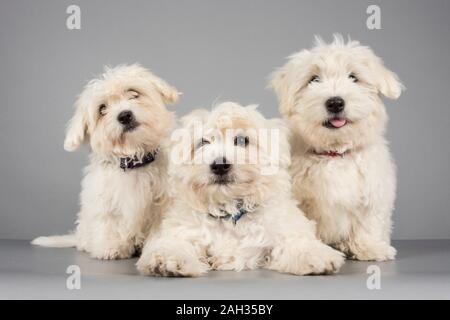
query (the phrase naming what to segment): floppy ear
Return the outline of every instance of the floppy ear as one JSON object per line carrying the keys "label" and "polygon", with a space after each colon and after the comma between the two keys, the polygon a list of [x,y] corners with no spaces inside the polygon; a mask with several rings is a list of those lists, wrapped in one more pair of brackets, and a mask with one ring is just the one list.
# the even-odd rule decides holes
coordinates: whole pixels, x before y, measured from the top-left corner
{"label": "floppy ear", "polygon": [[292,104],[291,98],[289,94],[290,90],[289,89],[289,83],[287,79],[287,66],[283,66],[283,67],[274,72],[271,77],[270,83],[270,87],[272,87],[276,94],[278,98],[279,104],[279,109],[282,115],[287,116],[289,115]]}
{"label": "floppy ear", "polygon": [[393,72],[388,69],[384,66],[383,61],[372,53],[372,59],[370,59],[368,65],[374,74],[376,87],[379,92],[380,93],[388,98],[393,99],[397,99],[405,88],[399,80],[397,75]]}
{"label": "floppy ear", "polygon": [[177,102],[179,97],[180,93],[176,88],[168,84],[168,83],[161,79],[155,76],[152,76],[150,80],[153,85],[158,91],[160,94],[162,99],[165,104],[171,104]]}
{"label": "floppy ear", "polygon": [[308,71],[306,66],[308,65],[308,59],[310,56],[310,50],[303,50],[290,56],[288,62],[282,67],[272,73],[269,86],[273,88],[278,97],[279,103],[279,109],[282,115],[289,116],[294,106],[294,101],[297,91],[300,90],[305,83],[305,77]]}
{"label": "floppy ear", "polygon": [[87,132],[87,121],[84,109],[82,107],[78,100],[76,107],[75,113],[68,123],[66,131],[66,135],[64,143],[64,149],[70,152],[74,151],[79,148],[82,143],[86,140]]}
{"label": "floppy ear", "polygon": [[[195,138],[201,138],[201,136],[196,136],[196,134],[201,134],[202,126],[206,122],[209,112],[205,109],[195,109],[187,115],[180,118],[179,120],[180,126],[172,132],[170,141],[171,159],[170,163],[175,164],[187,161],[192,160],[192,146]],[[174,171],[174,176],[176,176],[178,172]],[[169,166],[171,169],[175,166]]]}

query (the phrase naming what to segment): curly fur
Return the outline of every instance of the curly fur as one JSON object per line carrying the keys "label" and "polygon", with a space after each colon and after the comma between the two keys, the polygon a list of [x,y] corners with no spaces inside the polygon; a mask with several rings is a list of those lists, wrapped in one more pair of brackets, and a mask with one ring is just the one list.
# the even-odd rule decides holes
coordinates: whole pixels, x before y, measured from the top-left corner
{"label": "curly fur", "polygon": [[[300,206],[309,218],[317,221],[317,234],[323,241],[340,249],[350,257],[361,260],[393,260],[397,251],[390,245],[392,222],[391,217],[394,205],[396,186],[395,167],[384,135],[387,121],[387,113],[380,95],[395,99],[399,97],[403,88],[396,75],[384,66],[381,59],[375,55],[370,48],[352,40],[346,41],[338,34],[329,45],[318,37],[314,49],[301,51],[291,56],[286,64],[273,74],[271,84],[279,97],[279,110],[288,123],[291,131],[293,192]],[[345,102],[345,108],[341,115],[347,122],[343,127],[329,129],[325,124],[331,117],[324,105],[328,98],[340,96]],[[340,153],[341,157],[328,157],[324,152]]]}
{"label": "curly fur", "polygon": [[[182,132],[173,136],[180,139],[173,144],[170,178],[175,194],[174,202],[165,214],[159,231],[148,238],[137,266],[141,273],[147,275],[178,276],[199,276],[210,270],[247,270],[261,267],[297,275],[329,273],[337,271],[343,263],[343,255],[319,241],[315,236],[315,224],[306,219],[291,196],[291,181],[287,168],[290,163],[289,145],[284,124],[278,119],[267,120],[252,106],[243,107],[235,103],[228,102],[218,105],[213,111],[197,110],[182,119]],[[224,155],[232,166],[227,183],[217,183],[217,178],[210,170],[210,163]],[[236,209],[238,200],[248,212],[235,224],[230,220],[220,219],[223,211],[232,212]],[[233,145],[233,138],[238,135],[246,136],[250,139],[247,146]],[[265,130],[274,130],[277,134],[265,141],[256,134]],[[204,145],[198,143],[202,138],[210,142]],[[230,156],[243,152],[243,158]],[[201,126],[200,134],[196,133]]]}
{"label": "curly fur", "polygon": [[[114,68],[106,68],[105,73],[88,83],[78,99],[74,116],[69,122],[64,146],[67,151],[74,151],[84,142],[88,142],[91,148],[90,163],[85,169],[80,198],[81,206],[78,216],[76,231],[71,235],[36,238],[32,243],[37,245],[58,247],[75,246],[79,249],[90,253],[92,257],[102,259],[128,258],[141,248],[144,241],[150,231],[159,225],[162,210],[168,206],[167,142],[174,116],[165,108],[165,104],[176,102],[178,95],[177,90],[141,66],[135,65],[121,65]],[[159,147],[159,152],[154,162],[146,166],[128,171],[122,170],[119,166],[120,157],[140,156]],[[130,109],[139,125],[132,131],[125,131],[123,125],[118,122],[119,112]]]}

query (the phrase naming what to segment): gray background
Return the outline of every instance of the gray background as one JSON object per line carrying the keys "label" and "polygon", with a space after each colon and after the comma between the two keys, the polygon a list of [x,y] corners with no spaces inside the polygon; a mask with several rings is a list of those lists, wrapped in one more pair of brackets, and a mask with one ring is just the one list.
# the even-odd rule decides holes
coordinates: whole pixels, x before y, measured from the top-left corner
{"label": "gray background", "polygon": [[[450,45],[450,1],[259,1],[74,1],[0,0],[0,238],[29,239],[35,236],[64,232],[72,228],[76,214],[82,167],[87,163],[87,147],[76,153],[65,153],[62,147],[65,124],[72,114],[72,105],[83,84],[100,71],[105,64],[140,62],[184,92],[181,101],[173,109],[181,115],[198,106],[210,106],[214,100],[234,100],[244,103],[259,103],[265,116],[276,116],[278,112],[274,94],[265,88],[268,74],[284,62],[284,57],[302,48],[311,47],[313,35],[318,34],[330,39],[333,32],[347,34],[371,46],[401,78],[408,89],[397,102],[386,101],[390,119],[388,136],[399,168],[399,182],[394,239],[450,238],[450,155],[449,151],[450,115],[449,61]],[[365,25],[367,4],[380,4],[382,12],[382,30],[369,31]],[[66,30],[66,9],[69,4],[80,4],[82,12],[82,30]]]}

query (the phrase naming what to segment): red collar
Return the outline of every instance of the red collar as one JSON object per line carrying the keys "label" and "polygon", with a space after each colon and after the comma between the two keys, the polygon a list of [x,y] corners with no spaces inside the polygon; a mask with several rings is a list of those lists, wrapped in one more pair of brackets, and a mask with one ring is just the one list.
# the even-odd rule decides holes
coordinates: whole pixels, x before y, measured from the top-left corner
{"label": "red collar", "polygon": [[336,151],[328,151],[318,152],[314,150],[311,152],[315,155],[320,156],[325,156],[333,158],[338,157],[339,157],[343,158],[345,154],[349,153],[351,151],[347,150],[342,153],[340,153]]}

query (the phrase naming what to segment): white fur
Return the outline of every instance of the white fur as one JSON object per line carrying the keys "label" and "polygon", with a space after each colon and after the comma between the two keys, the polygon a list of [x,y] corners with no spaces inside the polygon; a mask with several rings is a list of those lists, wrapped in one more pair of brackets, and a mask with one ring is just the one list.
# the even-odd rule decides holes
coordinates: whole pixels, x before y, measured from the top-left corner
{"label": "white fur", "polygon": [[[332,44],[327,44],[317,37],[316,46],[311,50],[303,50],[291,56],[286,64],[274,73],[271,84],[279,97],[280,111],[289,124],[291,130],[292,162],[291,170],[294,194],[302,209],[308,217],[316,221],[318,235],[323,241],[340,249],[350,257],[360,260],[393,260],[397,251],[389,244],[392,225],[391,217],[393,209],[396,190],[395,167],[384,136],[387,120],[387,114],[380,95],[394,99],[398,98],[403,88],[396,75],[385,67],[380,58],[375,55],[370,48],[363,46],[356,41],[345,42],[341,36],[336,35]],[[346,101],[344,115],[348,121],[347,125],[338,129],[330,129],[322,126],[329,116],[324,105],[326,100],[334,96],[340,96]],[[345,154],[341,157],[332,157],[318,154],[331,151]],[[313,75],[319,75],[318,82],[308,83]],[[349,74],[354,74],[358,78],[357,82],[352,81]]]}
{"label": "white fur", "polygon": [[[253,106],[243,107],[234,103],[229,102],[218,105],[212,112],[197,110],[182,119],[183,128],[190,137],[199,123],[203,126],[203,136],[211,143],[197,148],[200,137],[187,143],[190,157],[183,159],[179,147],[187,144],[183,139],[173,145],[174,163],[170,165],[171,184],[175,193],[174,202],[165,214],[159,231],[149,236],[137,265],[140,272],[146,275],[181,276],[199,276],[210,270],[246,270],[261,267],[297,275],[329,273],[337,271],[344,262],[342,254],[319,241],[315,236],[315,224],[306,219],[291,196],[291,182],[287,168],[290,162],[289,144],[286,134],[287,130],[280,119],[266,120]],[[237,164],[235,159],[226,157],[232,165],[229,183],[222,185],[214,183],[216,177],[211,173],[210,165],[213,160],[226,154],[233,154],[233,151],[251,154],[255,151],[261,152],[257,162],[250,161]],[[263,175],[261,169],[275,158],[255,135],[255,130],[274,129],[280,131],[279,140],[270,142],[279,144],[279,169],[271,175]],[[231,212],[235,210],[238,199],[243,201],[243,205],[249,212],[234,224],[231,220],[221,220],[208,215],[221,216],[220,208]],[[233,145],[233,136],[227,138],[226,131],[231,129],[249,137],[249,145],[245,147]]]}
{"label": "white fur", "polygon": [[[75,246],[80,250],[87,251],[95,258],[106,259],[129,258],[142,247],[143,242],[150,231],[158,226],[162,210],[167,206],[169,199],[168,195],[167,154],[166,146],[172,125],[173,114],[165,109],[165,104],[175,102],[179,94],[176,90],[144,68],[136,64],[107,68],[103,75],[89,82],[77,101],[75,113],[69,124],[64,145],[66,150],[71,151],[75,150],[84,142],[88,140],[91,148],[90,163],[86,168],[80,197],[81,207],[78,217],[76,232],[72,235],[36,238],[32,243],[37,245],[58,247]],[[159,147],[160,150],[155,161],[143,167],[124,171],[119,166],[119,157],[140,156]],[[117,119],[118,113],[131,109],[139,125],[134,131],[125,132]],[[101,104],[107,105],[102,115],[98,112]]]}

